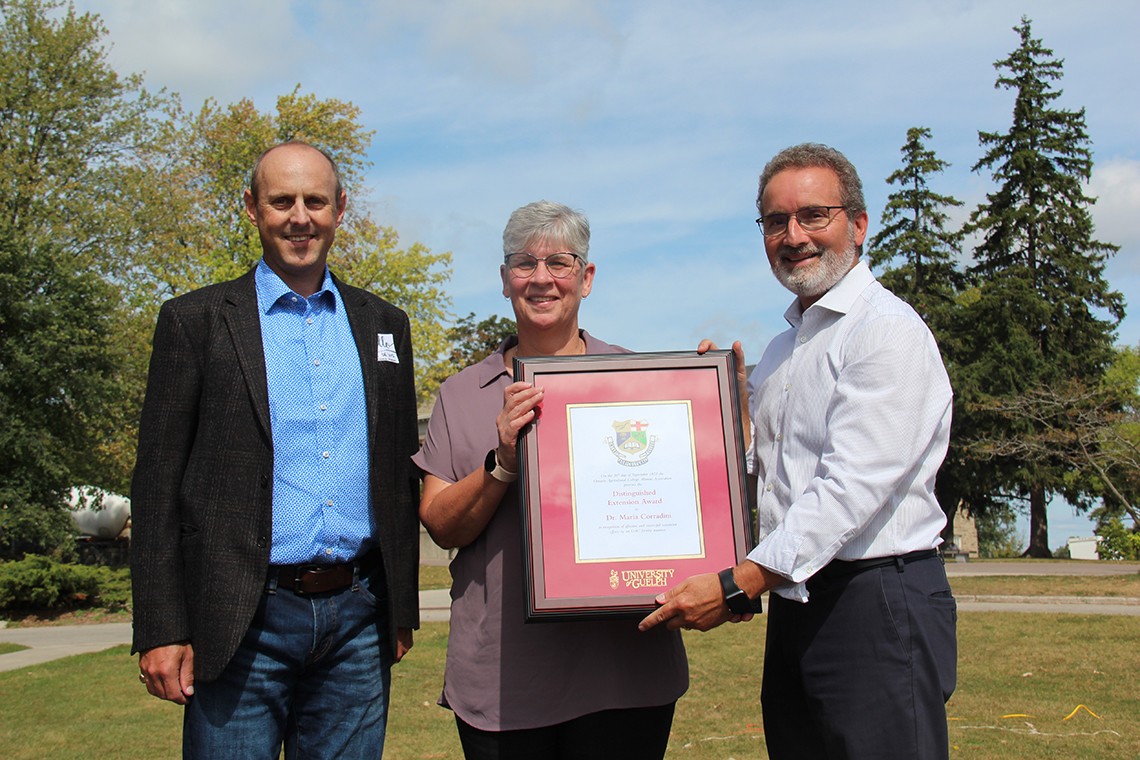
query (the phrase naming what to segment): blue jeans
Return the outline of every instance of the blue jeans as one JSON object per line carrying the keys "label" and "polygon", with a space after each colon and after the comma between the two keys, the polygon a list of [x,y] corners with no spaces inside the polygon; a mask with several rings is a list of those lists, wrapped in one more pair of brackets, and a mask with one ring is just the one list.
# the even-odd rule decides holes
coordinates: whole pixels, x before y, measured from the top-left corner
{"label": "blue jeans", "polygon": [[380,758],[383,750],[388,706],[391,657],[387,624],[386,585],[382,568],[345,590],[304,596],[276,587],[276,571],[271,569],[267,586],[250,627],[236,653],[216,682],[198,683],[184,713],[183,757],[198,760],[278,760],[283,742],[287,758]]}

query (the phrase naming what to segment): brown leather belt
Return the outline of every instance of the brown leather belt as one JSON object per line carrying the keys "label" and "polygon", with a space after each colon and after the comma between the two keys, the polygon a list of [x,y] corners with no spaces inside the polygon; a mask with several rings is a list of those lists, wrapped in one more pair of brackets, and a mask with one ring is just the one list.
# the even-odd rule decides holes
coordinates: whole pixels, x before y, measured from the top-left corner
{"label": "brown leather belt", "polygon": [[341,591],[352,586],[354,581],[354,566],[359,567],[361,577],[366,576],[381,562],[381,553],[379,549],[372,549],[362,557],[350,562],[330,565],[306,564],[272,566],[277,572],[277,587],[293,590],[297,594],[307,595],[321,593]]}

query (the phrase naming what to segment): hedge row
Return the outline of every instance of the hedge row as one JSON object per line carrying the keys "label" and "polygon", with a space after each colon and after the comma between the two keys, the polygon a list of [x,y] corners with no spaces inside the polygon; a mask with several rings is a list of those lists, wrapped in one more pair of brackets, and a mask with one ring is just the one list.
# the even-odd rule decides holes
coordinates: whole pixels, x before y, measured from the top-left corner
{"label": "hedge row", "polygon": [[0,610],[69,608],[79,606],[98,606],[110,608],[124,608],[130,605],[130,570],[59,563],[45,556],[29,555],[19,561],[0,562]]}

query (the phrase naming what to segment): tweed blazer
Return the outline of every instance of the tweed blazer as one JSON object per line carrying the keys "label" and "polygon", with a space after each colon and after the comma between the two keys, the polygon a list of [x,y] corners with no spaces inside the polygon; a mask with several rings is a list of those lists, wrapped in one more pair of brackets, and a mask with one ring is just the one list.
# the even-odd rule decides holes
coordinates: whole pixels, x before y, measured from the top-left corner
{"label": "tweed blazer", "polygon": [[[140,423],[138,453],[132,486],[132,569],[134,632],[132,652],[187,640],[193,645],[195,680],[214,681],[235,653],[252,620],[266,581],[271,548],[273,451],[266,370],[253,270],[239,278],[171,299],[162,306],[156,326],[146,394]],[[335,278],[360,356],[365,391],[370,445],[371,498],[388,584],[389,641],[395,654],[397,628],[418,628],[418,479],[410,460],[418,441],[410,326],[405,313],[369,292],[345,285]],[[378,333],[393,336],[399,362],[378,361]]]}

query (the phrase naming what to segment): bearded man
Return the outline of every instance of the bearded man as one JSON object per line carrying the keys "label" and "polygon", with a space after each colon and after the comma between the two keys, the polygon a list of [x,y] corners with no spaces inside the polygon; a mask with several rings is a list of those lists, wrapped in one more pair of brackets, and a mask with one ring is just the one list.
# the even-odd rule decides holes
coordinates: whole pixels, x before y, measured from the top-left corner
{"label": "bearded man", "polygon": [[956,681],[956,607],[937,548],[946,519],[934,495],[935,478],[949,444],[952,392],[937,345],[927,326],[911,307],[881,286],[860,258],[869,220],[855,167],[838,151],[816,143],[788,147],[769,162],[759,179],[758,221],[773,274],[798,297],[784,314],[791,327],[771,342],[747,384],[753,433],[748,470],[757,477],[759,543],[742,564],[719,573],[695,576],[658,597],[660,607],[641,622],[643,631],[657,624],[703,630],[751,617],[752,600],[771,590],[761,699],[766,741],[771,758],[947,758],[948,743],[945,707]]}

